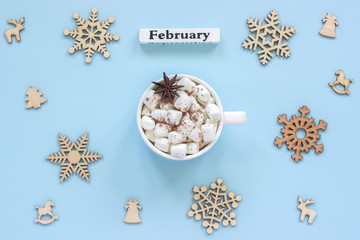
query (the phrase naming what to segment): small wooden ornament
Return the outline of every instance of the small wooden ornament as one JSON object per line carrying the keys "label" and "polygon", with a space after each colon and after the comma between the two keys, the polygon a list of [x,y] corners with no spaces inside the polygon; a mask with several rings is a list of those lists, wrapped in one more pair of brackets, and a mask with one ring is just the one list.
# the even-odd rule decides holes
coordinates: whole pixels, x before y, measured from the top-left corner
{"label": "small wooden ornament", "polygon": [[[35,210],[36,208],[38,212],[38,218],[35,218],[35,222],[38,223],[45,224],[49,224],[53,222],[54,220],[58,219],[58,216],[54,216],[52,212],[52,207],[53,207],[56,205],[51,201],[50,200],[46,202],[44,207],[35,206]],[[47,220],[42,220],[41,217],[47,215],[48,215],[52,218]]]}
{"label": "small wooden ornament", "polygon": [[60,178],[60,182],[69,178],[71,174],[76,173],[83,179],[89,180],[90,174],[88,168],[88,164],[97,160],[103,157],[102,155],[98,155],[98,153],[87,149],[88,141],[88,137],[87,139],[88,132],[86,132],[85,135],[81,135],[77,141],[73,142],[69,140],[67,136],[59,134],[59,142],[61,149],[59,152],[55,152],[50,155],[50,157],[45,157],[53,163],[61,164]]}
{"label": "small wooden ornament", "polygon": [[248,26],[251,33],[255,33],[255,36],[249,35],[245,40],[242,45],[246,49],[252,50],[256,51],[259,46],[260,49],[258,53],[261,64],[266,65],[270,61],[273,56],[273,51],[278,56],[288,58],[291,54],[288,45],[285,41],[292,37],[295,32],[295,28],[283,25],[280,27],[278,26],[280,22],[276,11],[271,11],[264,20],[265,20],[266,24],[262,25],[261,19],[257,20],[258,19],[249,18],[247,21]]}
{"label": "small wooden ornament", "polygon": [[[335,73],[337,76],[336,81],[334,83],[330,82],[329,84],[336,93],[341,94],[350,94],[350,91],[348,91],[348,87],[351,82],[353,82],[353,79],[345,79],[345,75],[343,71],[341,70],[340,70]],[[343,86],[344,88],[344,90],[339,89],[334,85],[336,85],[339,84]]]}
{"label": "small wooden ornament", "polygon": [[[292,115],[291,119],[287,121],[287,115],[285,114],[278,116],[278,124],[285,124],[284,128],[281,131],[283,138],[276,137],[274,143],[277,147],[281,148],[284,142],[288,147],[286,148],[289,150],[293,150],[296,152],[291,157],[297,162],[303,159],[302,152],[309,152],[311,148],[315,148],[315,153],[319,153],[323,152],[323,144],[318,145],[317,142],[320,138],[319,129],[326,131],[327,123],[322,120],[320,120],[319,124],[314,123],[314,118],[305,117],[311,112],[305,105],[298,110],[301,114],[300,116]],[[305,132],[305,138],[297,138],[296,132],[301,129]]]}
{"label": "small wooden ornament", "polygon": [[40,105],[46,102],[47,100],[46,98],[42,97],[42,93],[37,91],[39,91],[40,90],[34,87],[30,86],[26,93],[27,96],[25,100],[27,101],[26,109],[27,108],[32,108],[32,107],[36,109],[40,107]]}
{"label": "small wooden ornament", "polygon": [[321,30],[320,30],[319,34],[326,37],[335,38],[336,36],[335,31],[335,27],[339,25],[339,24],[336,20],[336,15],[331,16],[330,13],[327,13],[326,17],[321,21],[324,23],[325,23]]}
{"label": "small wooden ornament", "polygon": [[12,36],[16,36],[15,37],[18,43],[21,40],[20,35],[20,30],[21,32],[24,28],[24,26],[22,24],[24,23],[25,19],[23,16],[18,23],[15,19],[13,20],[8,20],[8,23],[15,25],[15,27],[11,29],[6,30],[4,33],[7,40],[9,44],[12,43]]}
{"label": "small wooden ornament", "polygon": [[315,201],[306,199],[305,203],[304,201],[303,203],[303,198],[300,196],[298,196],[298,198],[299,204],[297,208],[301,210],[300,221],[304,221],[305,216],[307,215],[308,217],[308,223],[311,224],[316,216],[317,214],[317,212],[315,210],[307,208],[307,205],[310,204],[315,203]]}
{"label": "small wooden ornament", "polygon": [[139,210],[143,209],[142,208],[139,204],[136,198],[133,202],[129,197],[129,199],[125,208],[127,212],[127,213],[124,219],[124,222],[129,223],[140,223],[141,221],[139,214]]}
{"label": "small wooden ornament", "polygon": [[203,219],[203,226],[208,229],[206,230],[208,234],[212,234],[214,229],[218,229],[220,226],[220,222],[225,227],[229,225],[229,223],[234,227],[237,223],[236,219],[235,221],[236,213],[232,210],[238,208],[238,202],[242,199],[241,195],[236,195],[232,192],[226,193],[227,189],[227,185],[223,185],[223,179],[219,178],[215,183],[211,183],[209,191],[206,186],[202,186],[200,189],[197,185],[193,187],[194,194],[193,198],[198,202],[193,204],[190,211],[188,211],[188,217],[193,217],[194,216],[197,221]]}
{"label": "small wooden ornament", "polygon": [[107,20],[99,22],[97,14],[98,11],[97,8],[92,8],[91,13],[89,19],[85,21],[85,19],[80,17],[78,13],[74,13],[72,17],[76,20],[77,27],[71,30],[65,29],[63,35],[70,36],[76,40],[72,47],[67,50],[72,55],[75,51],[83,49],[86,55],[85,62],[90,63],[93,55],[95,51],[101,53],[105,58],[109,58],[110,54],[107,50],[106,43],[115,40],[115,41],[119,40],[119,35],[113,35],[107,31],[109,27],[115,20],[113,17],[109,17]]}

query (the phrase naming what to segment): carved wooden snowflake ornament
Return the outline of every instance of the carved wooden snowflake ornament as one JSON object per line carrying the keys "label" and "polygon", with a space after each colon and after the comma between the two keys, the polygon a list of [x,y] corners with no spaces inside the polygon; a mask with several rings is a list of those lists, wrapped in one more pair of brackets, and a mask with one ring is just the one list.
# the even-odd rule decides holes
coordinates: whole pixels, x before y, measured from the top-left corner
{"label": "carved wooden snowflake ornament", "polygon": [[[324,131],[326,130],[327,123],[321,120],[317,126],[314,122],[314,118],[305,117],[310,111],[305,105],[298,110],[301,114],[301,116],[292,115],[292,119],[287,120],[287,114],[279,115],[278,118],[278,123],[280,124],[284,123],[285,127],[281,131],[283,138],[276,137],[274,143],[278,148],[282,147],[283,142],[288,146],[288,150],[293,150],[296,152],[291,157],[297,162],[303,159],[302,152],[309,152],[311,148],[315,148],[315,153],[319,153],[323,152],[323,144],[318,145],[317,142],[320,138],[319,131],[320,129]],[[305,133],[305,137],[301,138],[297,137],[296,133],[299,129],[303,129]]]}
{"label": "carved wooden snowflake ornament", "polygon": [[202,186],[200,189],[197,185],[193,187],[193,192],[195,193],[193,197],[198,203],[193,204],[190,211],[188,212],[188,216],[191,217],[195,216],[195,219],[198,220],[203,219],[202,225],[206,228],[207,233],[210,234],[213,232],[213,229],[219,229],[221,221],[224,226],[228,226],[230,222],[231,226],[235,226],[237,222],[235,219],[236,213],[232,210],[238,208],[238,203],[243,198],[239,195],[235,195],[232,191],[226,194],[227,186],[223,185],[223,179],[219,178],[215,183],[210,183],[210,189],[208,190],[206,186]]}
{"label": "carved wooden snowflake ornament", "polygon": [[86,55],[85,62],[90,63],[92,59],[92,56],[96,50],[97,51],[102,54],[107,59],[110,55],[106,48],[106,42],[115,41],[119,40],[119,35],[113,35],[108,32],[107,31],[110,25],[115,21],[113,17],[109,17],[107,20],[99,22],[97,14],[97,8],[94,8],[90,11],[92,12],[88,20],[85,21],[85,19],[80,17],[78,13],[74,13],[72,17],[76,20],[77,27],[72,30],[65,29],[63,33],[67,36],[70,36],[75,39],[74,45],[68,50],[71,55],[77,50],[83,49]]}
{"label": "carved wooden snowflake ornament", "polygon": [[54,163],[61,164],[60,178],[60,182],[68,179],[72,173],[77,173],[83,179],[89,180],[90,172],[89,174],[88,165],[90,163],[96,161],[100,158],[102,158],[102,155],[98,155],[98,153],[87,149],[88,139],[87,137],[88,133],[86,131],[85,135],[81,135],[77,141],[73,142],[69,140],[67,136],[63,136],[59,132],[59,142],[61,149],[59,152],[53,152],[50,156],[45,158],[49,160]]}
{"label": "carved wooden snowflake ornament", "polygon": [[295,29],[296,28],[282,25],[279,29],[277,25],[281,22],[280,21],[276,11],[271,11],[265,19],[266,24],[262,25],[261,19],[257,20],[258,19],[249,18],[247,21],[248,26],[251,33],[255,33],[255,36],[249,35],[247,39],[246,38],[242,45],[245,49],[256,50],[259,46],[262,50],[258,51],[259,58],[262,64],[265,65],[270,61],[273,56],[272,51],[276,51],[277,56],[285,57],[289,57],[291,54],[287,43],[283,42],[288,39],[295,33]]}

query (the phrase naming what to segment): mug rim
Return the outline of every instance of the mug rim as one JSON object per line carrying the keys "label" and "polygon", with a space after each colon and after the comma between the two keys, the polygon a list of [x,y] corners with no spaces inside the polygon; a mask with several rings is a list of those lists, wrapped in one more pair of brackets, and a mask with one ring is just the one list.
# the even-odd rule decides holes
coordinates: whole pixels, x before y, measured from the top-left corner
{"label": "mug rim", "polygon": [[[159,155],[163,157],[171,160],[182,161],[190,160],[198,157],[204,154],[208,151],[214,146],[218,139],[222,131],[224,123],[224,113],[223,109],[222,104],[217,94],[210,85],[209,85],[204,81],[196,77],[190,75],[184,74],[177,74],[177,78],[177,79],[187,77],[192,80],[196,83],[205,86],[209,91],[220,111],[222,116],[221,120],[219,122],[218,128],[216,133],[216,137],[213,141],[198,152],[194,154],[187,155],[183,158],[176,157],[168,153],[163,152],[156,148],[154,144],[145,136],[145,132],[141,125],[141,113],[144,105],[143,100],[148,92],[149,90],[153,90],[156,86],[155,84],[151,84],[145,91],[140,99],[137,110],[137,123],[138,129],[142,138],[149,148]],[[174,77],[176,74],[174,74],[167,76],[170,78]],[[163,81],[163,78],[161,78],[155,82]]]}

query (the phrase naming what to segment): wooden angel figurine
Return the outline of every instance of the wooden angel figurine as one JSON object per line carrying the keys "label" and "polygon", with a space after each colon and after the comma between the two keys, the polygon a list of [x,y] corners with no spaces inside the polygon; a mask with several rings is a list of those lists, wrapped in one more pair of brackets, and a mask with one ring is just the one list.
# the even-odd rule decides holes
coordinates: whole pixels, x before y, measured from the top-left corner
{"label": "wooden angel figurine", "polygon": [[339,25],[339,24],[336,20],[336,15],[331,16],[330,13],[327,13],[326,17],[322,20],[324,24],[323,28],[321,29],[319,33],[324,36],[332,38],[334,38],[336,37],[335,32],[335,27]]}
{"label": "wooden angel figurine", "polygon": [[140,223],[141,221],[141,220],[139,216],[139,210],[143,209],[142,208],[138,203],[137,199],[136,198],[133,202],[130,198],[125,207],[125,208],[127,211],[127,213],[125,217],[124,222],[129,223]]}

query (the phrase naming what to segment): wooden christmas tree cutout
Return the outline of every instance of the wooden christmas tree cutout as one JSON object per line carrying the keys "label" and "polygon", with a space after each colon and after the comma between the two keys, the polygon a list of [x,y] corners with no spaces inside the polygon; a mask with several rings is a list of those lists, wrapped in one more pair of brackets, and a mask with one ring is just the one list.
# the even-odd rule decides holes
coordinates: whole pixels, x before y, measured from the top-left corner
{"label": "wooden christmas tree cutout", "polygon": [[127,213],[125,217],[124,222],[129,223],[140,223],[141,221],[139,214],[139,210],[143,209],[142,208],[139,204],[136,198],[133,202],[129,197],[129,200],[126,205],[125,208],[127,211]]}
{"label": "wooden christmas tree cutout", "polygon": [[[58,216],[54,216],[52,212],[52,207],[53,207],[56,205],[51,201],[50,200],[46,202],[44,207],[35,206],[35,210],[36,208],[38,212],[38,218],[35,219],[35,222],[38,223],[45,224],[49,224],[53,222],[54,220],[58,219]],[[47,220],[42,220],[41,217],[47,215],[48,215],[52,218]]]}
{"label": "wooden christmas tree cutout", "polygon": [[298,198],[299,204],[297,208],[301,210],[300,221],[304,221],[305,216],[307,215],[308,217],[308,223],[311,224],[316,216],[317,214],[317,212],[315,210],[307,208],[307,205],[314,203],[315,203],[315,201],[306,199],[305,203],[304,201],[303,203],[303,198],[300,196],[298,196]]}
{"label": "wooden christmas tree cutout", "polygon": [[105,58],[109,58],[110,54],[106,48],[106,42],[115,41],[119,40],[119,35],[112,35],[107,31],[110,25],[115,21],[113,17],[109,17],[107,20],[99,22],[97,14],[97,8],[93,8],[90,15],[89,19],[85,21],[85,19],[80,17],[78,13],[74,13],[72,17],[76,20],[77,27],[72,30],[65,29],[63,33],[67,36],[70,36],[76,40],[72,47],[68,50],[71,55],[77,50],[83,49],[86,55],[85,62],[90,63],[93,55],[95,51],[101,53]]}
{"label": "wooden christmas tree cutout", "polygon": [[[292,119],[287,120],[287,114],[279,115],[278,118],[278,124],[285,124],[284,128],[281,131],[283,138],[276,137],[274,143],[277,147],[281,148],[284,142],[288,147],[286,148],[289,150],[293,150],[296,152],[291,157],[297,162],[303,159],[302,152],[309,152],[311,148],[315,148],[315,153],[319,153],[323,152],[323,144],[318,145],[317,142],[320,138],[319,131],[320,129],[324,131],[326,130],[327,123],[321,120],[317,126],[314,122],[315,119],[307,117],[305,116],[311,111],[305,106],[304,106],[298,110],[301,114],[301,116],[292,115]],[[305,132],[305,137],[301,138],[297,137],[296,132],[301,129]]]}
{"label": "wooden christmas tree cutout", "polygon": [[335,27],[339,25],[339,24],[336,20],[336,15],[331,16],[330,13],[327,13],[326,17],[321,21],[326,24],[323,26],[319,33],[323,36],[333,38],[337,37],[336,36],[335,31]]}
{"label": "wooden christmas tree cutout", "polygon": [[30,86],[26,93],[27,96],[25,100],[27,101],[26,109],[27,108],[32,108],[32,107],[36,109],[40,107],[40,105],[46,102],[47,100],[46,98],[42,97],[42,93],[38,92],[40,90],[34,87]]}
{"label": "wooden christmas tree cutout", "polygon": [[87,139],[88,132],[86,132],[85,135],[81,135],[77,141],[73,142],[69,140],[67,136],[63,136],[59,132],[59,142],[61,149],[59,152],[53,152],[50,156],[45,158],[49,160],[54,163],[61,164],[60,178],[60,182],[67,180],[69,176],[73,173],[77,173],[83,179],[89,180],[90,174],[88,168],[88,164],[97,160],[103,157],[102,155],[98,155],[98,153],[87,149],[88,141],[88,137]]}
{"label": "wooden christmas tree cutout", "polygon": [[206,186],[202,186],[200,189],[197,185],[193,187],[193,192],[195,193],[193,197],[198,203],[193,204],[190,211],[188,212],[188,216],[191,217],[195,216],[195,220],[199,220],[203,219],[202,225],[205,227],[208,234],[212,233],[214,229],[219,229],[221,221],[224,226],[228,226],[229,222],[234,227],[237,223],[236,219],[235,221],[236,213],[232,210],[238,208],[238,203],[243,198],[239,195],[235,195],[232,191],[226,194],[227,186],[223,185],[223,179],[219,178],[215,183],[210,183],[210,189],[208,190]]}
{"label": "wooden christmas tree cutout", "polygon": [[[348,87],[351,82],[353,82],[353,79],[345,79],[345,75],[343,71],[341,70],[340,70],[335,73],[337,76],[336,81],[334,83],[330,82],[329,84],[336,93],[341,94],[350,94],[350,91],[348,91]],[[339,84],[343,86],[344,88],[344,90],[339,89],[334,85],[336,85]]]}
{"label": "wooden christmas tree cutout", "polygon": [[247,21],[248,26],[251,33],[255,33],[255,36],[249,35],[247,39],[246,38],[242,45],[246,49],[252,50],[256,51],[259,46],[260,50],[258,52],[259,58],[262,64],[265,65],[270,61],[273,56],[272,51],[275,51],[276,55],[287,58],[291,55],[289,48],[287,43],[283,42],[288,39],[295,33],[295,29],[296,28],[282,25],[279,29],[278,24],[280,23],[279,18],[276,11],[271,11],[265,19],[266,24],[262,25],[261,19],[258,21],[257,19],[249,18]]}
{"label": "wooden christmas tree cutout", "polygon": [[21,41],[20,35],[20,31],[24,30],[24,26],[21,24],[23,24],[25,20],[23,16],[17,23],[16,19],[12,20],[9,20],[8,23],[15,25],[15,27],[11,29],[6,30],[4,33],[7,40],[9,44],[12,43],[12,36],[16,36],[15,37],[17,41],[17,42]]}

